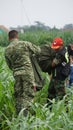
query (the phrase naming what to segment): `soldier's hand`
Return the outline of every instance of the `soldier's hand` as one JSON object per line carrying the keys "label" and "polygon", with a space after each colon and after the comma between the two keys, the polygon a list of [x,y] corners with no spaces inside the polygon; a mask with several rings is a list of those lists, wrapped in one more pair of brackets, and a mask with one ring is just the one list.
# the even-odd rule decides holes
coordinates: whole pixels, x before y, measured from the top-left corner
{"label": "soldier's hand", "polygon": [[52,67],[54,67],[59,64],[59,60],[55,58],[54,58],[52,62]]}

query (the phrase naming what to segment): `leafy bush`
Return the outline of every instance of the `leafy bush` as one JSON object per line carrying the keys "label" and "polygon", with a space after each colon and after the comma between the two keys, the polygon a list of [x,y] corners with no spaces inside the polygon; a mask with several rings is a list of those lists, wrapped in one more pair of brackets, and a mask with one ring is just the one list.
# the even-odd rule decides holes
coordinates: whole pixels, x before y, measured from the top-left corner
{"label": "leafy bush", "polygon": [[6,46],[9,44],[8,41],[7,33],[3,33],[5,34],[0,34],[0,46],[3,46],[1,47]]}
{"label": "leafy bush", "polygon": [[[50,31],[45,30],[41,31],[43,30],[39,30],[35,31],[36,30],[32,31],[27,31],[23,33],[19,33],[19,38],[20,40],[24,40],[29,41],[37,45],[46,44],[47,43],[51,43],[55,37],[62,37],[66,46],[67,44],[72,43],[73,43],[73,31],[69,31],[59,30],[54,29],[52,30],[48,30]],[[5,33],[4,35],[0,34],[0,46],[7,46],[9,44],[7,34]]]}

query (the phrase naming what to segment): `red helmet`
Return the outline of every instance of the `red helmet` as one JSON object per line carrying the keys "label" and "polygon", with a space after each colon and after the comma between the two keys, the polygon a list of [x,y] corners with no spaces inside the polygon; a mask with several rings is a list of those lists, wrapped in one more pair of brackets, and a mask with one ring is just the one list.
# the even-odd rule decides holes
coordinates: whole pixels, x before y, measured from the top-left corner
{"label": "red helmet", "polygon": [[63,42],[62,38],[58,38],[60,37],[54,39],[52,44],[51,47],[51,48],[56,49],[58,49],[62,44],[63,46]]}

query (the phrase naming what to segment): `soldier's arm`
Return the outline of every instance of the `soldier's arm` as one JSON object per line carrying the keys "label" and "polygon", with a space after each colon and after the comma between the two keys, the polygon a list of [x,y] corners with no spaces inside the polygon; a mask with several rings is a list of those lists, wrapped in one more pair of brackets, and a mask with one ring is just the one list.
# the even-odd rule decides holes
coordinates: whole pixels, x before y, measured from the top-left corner
{"label": "soldier's arm", "polygon": [[5,51],[5,59],[7,64],[10,69],[12,69],[11,61],[9,60],[7,51]]}
{"label": "soldier's arm", "polygon": [[10,61],[8,57],[8,55],[7,57],[5,53],[5,59],[7,64],[10,69],[12,69],[12,66]]}
{"label": "soldier's arm", "polygon": [[36,44],[32,44],[31,42],[28,42],[28,47],[31,52],[37,55],[39,55],[41,51],[40,47],[35,45]]}

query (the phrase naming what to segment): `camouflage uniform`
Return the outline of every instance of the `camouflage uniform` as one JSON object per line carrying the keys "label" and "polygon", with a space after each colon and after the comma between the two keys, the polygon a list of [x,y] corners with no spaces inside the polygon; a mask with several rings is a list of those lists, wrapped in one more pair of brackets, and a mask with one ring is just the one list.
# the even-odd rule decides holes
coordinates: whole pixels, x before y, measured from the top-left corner
{"label": "camouflage uniform", "polygon": [[32,102],[34,95],[34,91],[33,86],[35,86],[36,85],[35,80],[33,69],[31,62],[30,55],[35,54],[41,53],[40,52],[40,48],[29,42],[25,41],[20,41],[16,39],[14,40],[12,40],[10,44],[6,49],[5,51],[5,55],[6,61],[9,67],[13,72],[13,75],[15,79],[14,91],[14,95],[16,100],[16,110],[18,114],[22,108],[26,108],[26,110],[25,115],[30,105],[28,104],[31,102]]}
{"label": "camouflage uniform", "polygon": [[61,52],[57,52],[56,55],[55,60],[54,60],[57,65],[56,64],[55,68],[52,68],[52,78],[49,85],[48,94],[48,98],[51,99],[55,98],[62,99],[65,94],[66,94],[65,85],[65,80],[68,76],[70,71],[70,66],[68,58],[68,55],[66,55],[67,52],[65,47],[64,46],[62,50],[59,51]]}

